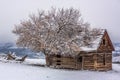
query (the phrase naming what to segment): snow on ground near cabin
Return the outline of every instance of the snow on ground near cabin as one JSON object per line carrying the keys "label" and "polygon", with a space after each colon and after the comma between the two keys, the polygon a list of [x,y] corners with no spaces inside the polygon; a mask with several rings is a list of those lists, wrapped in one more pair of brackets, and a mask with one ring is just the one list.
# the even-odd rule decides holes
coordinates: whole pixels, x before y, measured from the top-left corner
{"label": "snow on ground near cabin", "polygon": [[[81,70],[83,71],[78,70],[74,70],[62,69],[56,69],[45,67],[35,66],[23,64],[17,63],[6,63],[0,62],[0,80],[74,80],[72,79],[77,80],[119,80],[120,78],[120,64],[113,64],[113,69],[112,71],[102,72],[93,71],[89,71]],[[26,63],[29,62],[34,63],[38,63],[36,59],[35,61],[29,59],[29,60],[26,61]],[[44,62],[43,60],[42,62]]]}
{"label": "snow on ground near cabin", "polygon": [[25,59],[24,64],[28,64],[37,65],[46,65],[46,63],[45,59]]}

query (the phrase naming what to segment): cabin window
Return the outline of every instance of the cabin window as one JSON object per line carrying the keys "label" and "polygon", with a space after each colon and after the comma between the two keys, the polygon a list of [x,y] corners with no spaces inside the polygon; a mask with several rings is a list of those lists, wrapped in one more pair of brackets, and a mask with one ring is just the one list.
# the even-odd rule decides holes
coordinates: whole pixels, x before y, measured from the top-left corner
{"label": "cabin window", "polygon": [[82,62],[82,57],[81,55],[78,59],[79,62]]}
{"label": "cabin window", "polygon": [[61,55],[57,55],[57,58],[61,58]]}
{"label": "cabin window", "polygon": [[61,62],[61,60],[57,60],[57,62]]}
{"label": "cabin window", "polygon": [[58,65],[62,65],[59,63],[55,64]]}
{"label": "cabin window", "polygon": [[105,39],[103,39],[103,45],[107,44],[106,43]]}

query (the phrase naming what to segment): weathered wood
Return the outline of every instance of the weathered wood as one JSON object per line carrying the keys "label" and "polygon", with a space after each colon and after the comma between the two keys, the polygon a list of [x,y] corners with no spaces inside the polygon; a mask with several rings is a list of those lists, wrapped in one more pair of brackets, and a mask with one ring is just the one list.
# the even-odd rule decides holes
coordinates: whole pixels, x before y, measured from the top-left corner
{"label": "weathered wood", "polygon": [[[78,62],[80,61],[76,59],[78,58],[66,57],[57,58],[56,56],[51,56],[53,57],[45,60],[51,60],[52,64],[50,65],[53,66],[57,68],[65,68],[78,69],[93,70],[108,70],[112,69],[112,63],[111,62],[112,58],[112,54],[110,53],[89,53],[91,54],[86,54],[82,55],[82,62]],[[105,56],[105,63],[104,65],[104,60],[103,59]]]}
{"label": "weathered wood", "polygon": [[23,56],[23,57],[19,59],[15,59],[16,61],[20,61],[23,62],[27,57],[27,55]]}
{"label": "weathered wood", "polygon": [[15,60],[15,57],[13,56],[11,55],[13,54],[7,54],[7,60]]}

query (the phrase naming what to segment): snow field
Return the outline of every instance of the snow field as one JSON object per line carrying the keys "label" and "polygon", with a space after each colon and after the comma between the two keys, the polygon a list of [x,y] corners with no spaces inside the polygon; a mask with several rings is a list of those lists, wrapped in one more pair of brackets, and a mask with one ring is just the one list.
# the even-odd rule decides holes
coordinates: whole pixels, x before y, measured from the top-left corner
{"label": "snow field", "polygon": [[[4,63],[0,62],[0,80],[119,80],[120,78],[120,64],[113,64],[113,70],[105,72],[92,71],[82,70],[76,70],[60,69],[55,69],[46,67],[34,66],[25,64],[15,63]],[[30,61],[34,61],[31,63],[35,62],[34,63],[38,61],[39,60],[28,60],[28,62]],[[26,62],[27,64],[27,61]]]}

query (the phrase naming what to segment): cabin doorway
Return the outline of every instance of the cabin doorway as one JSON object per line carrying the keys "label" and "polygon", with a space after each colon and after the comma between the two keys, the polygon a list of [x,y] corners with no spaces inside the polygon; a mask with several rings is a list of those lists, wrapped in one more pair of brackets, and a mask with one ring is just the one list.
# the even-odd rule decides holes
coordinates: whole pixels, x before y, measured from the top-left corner
{"label": "cabin doorway", "polygon": [[77,62],[78,60],[78,67],[79,69],[83,69],[82,65],[83,67],[83,56],[79,56]]}

